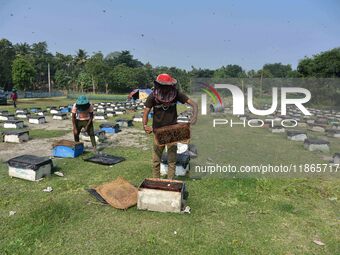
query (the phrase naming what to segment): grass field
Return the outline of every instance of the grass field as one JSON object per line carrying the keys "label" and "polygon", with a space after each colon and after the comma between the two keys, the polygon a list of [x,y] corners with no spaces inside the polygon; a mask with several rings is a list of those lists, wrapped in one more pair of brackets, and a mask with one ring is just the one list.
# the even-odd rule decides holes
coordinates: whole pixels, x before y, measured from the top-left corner
{"label": "grass field", "polygon": [[[110,181],[121,175],[137,187],[144,178],[151,175],[151,149],[152,140],[150,136],[148,150],[130,147],[111,147],[104,150],[108,153],[125,157],[126,161],[112,167],[102,166],[84,162],[81,157],[74,159],[55,159],[56,167],[64,173],[64,177],[53,176],[37,183],[8,178],[7,167],[4,163],[0,164],[0,254],[288,254],[340,254],[340,209],[338,199],[340,195],[340,179],[330,178],[272,179],[239,179],[205,178],[198,180],[185,178],[189,193],[188,205],[192,208],[191,214],[176,214],[139,211],[134,207],[124,211],[100,204],[87,193],[85,189]],[[193,129],[195,144],[217,144],[225,160],[237,164],[245,163],[252,164],[263,161],[277,163],[321,160],[321,155],[305,151],[302,145],[286,141],[283,136],[271,134],[265,129],[250,130],[246,128],[228,129],[219,129],[217,138],[211,134],[207,122],[199,122]],[[52,100],[23,100],[19,107],[61,105],[71,103],[67,99],[60,98]],[[203,146],[199,152],[199,160],[206,157]],[[40,130],[32,138],[37,139],[46,135]],[[48,185],[54,188],[53,192],[49,193],[42,192]],[[321,240],[326,246],[319,246],[312,242],[317,239]],[[16,211],[15,215],[9,217],[9,211]],[[336,144],[334,150],[340,149]],[[141,128],[140,124],[134,128]]]}

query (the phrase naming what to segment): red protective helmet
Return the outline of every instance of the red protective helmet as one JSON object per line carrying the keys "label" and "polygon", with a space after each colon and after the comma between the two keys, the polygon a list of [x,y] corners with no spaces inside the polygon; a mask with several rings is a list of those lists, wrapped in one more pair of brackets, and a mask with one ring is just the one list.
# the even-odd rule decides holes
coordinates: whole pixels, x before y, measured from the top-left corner
{"label": "red protective helmet", "polygon": [[161,85],[175,85],[177,82],[177,80],[172,77],[171,76],[171,75],[165,73],[163,74],[159,74],[156,79],[156,82]]}

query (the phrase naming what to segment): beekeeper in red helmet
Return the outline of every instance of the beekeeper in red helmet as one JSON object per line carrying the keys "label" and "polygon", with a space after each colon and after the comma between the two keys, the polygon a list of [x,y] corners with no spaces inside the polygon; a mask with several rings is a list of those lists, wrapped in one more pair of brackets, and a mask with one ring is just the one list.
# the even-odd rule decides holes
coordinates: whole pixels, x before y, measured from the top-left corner
{"label": "beekeeper in red helmet", "polygon": [[[143,126],[146,133],[148,134],[152,133],[152,130],[162,127],[172,125],[177,123],[177,109],[176,104],[177,102],[189,104],[193,109],[193,115],[190,121],[191,124],[195,124],[197,120],[197,116],[198,108],[197,103],[192,100],[186,95],[179,91],[176,86],[177,80],[172,77],[168,74],[159,74],[154,82],[154,91],[148,97],[145,103],[145,107],[143,117]],[[175,175],[177,150],[177,144],[167,146],[168,162],[168,179],[173,179]],[[160,167],[161,159],[164,148],[164,146],[158,146],[154,140],[153,151],[153,178],[160,178]],[[153,108],[153,120],[152,127],[147,125],[148,123],[148,115],[150,112]]]}

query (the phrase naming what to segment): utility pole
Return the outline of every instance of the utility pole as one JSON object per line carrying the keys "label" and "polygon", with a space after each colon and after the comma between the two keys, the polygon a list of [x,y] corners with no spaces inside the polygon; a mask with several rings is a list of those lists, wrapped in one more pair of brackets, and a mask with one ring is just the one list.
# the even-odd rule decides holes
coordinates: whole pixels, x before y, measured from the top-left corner
{"label": "utility pole", "polygon": [[50,73],[50,65],[48,62],[48,79],[49,93],[50,97],[51,95],[51,88]]}

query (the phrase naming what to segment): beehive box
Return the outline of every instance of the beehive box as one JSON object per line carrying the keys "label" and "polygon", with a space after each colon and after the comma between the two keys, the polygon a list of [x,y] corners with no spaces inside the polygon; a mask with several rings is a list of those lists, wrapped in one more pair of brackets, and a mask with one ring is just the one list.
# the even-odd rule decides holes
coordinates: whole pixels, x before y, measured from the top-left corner
{"label": "beehive box", "polygon": [[129,127],[133,126],[132,120],[121,119],[117,119],[119,120],[116,120],[116,124],[120,125],[118,126],[121,127]]}
{"label": "beehive box", "polygon": [[340,153],[335,153],[333,156],[333,163],[336,164],[340,164]]}
{"label": "beehive box", "polygon": [[34,124],[43,124],[47,121],[46,120],[44,116],[33,116],[29,117],[29,123]]}
{"label": "beehive box", "polygon": [[53,107],[50,111],[50,114],[55,115],[53,114],[58,114],[61,112],[55,108],[53,110]]}
{"label": "beehive box", "polygon": [[122,115],[126,113],[126,110],[121,109],[120,110],[118,106],[117,110],[115,110],[116,115]]}
{"label": "beehive box", "polygon": [[73,158],[77,157],[82,154],[83,154],[84,150],[84,144],[80,142],[75,142],[67,140],[61,140],[56,142],[52,145],[53,147],[53,153],[52,153],[54,157],[69,158]]}
{"label": "beehive box", "polygon": [[39,116],[45,116],[46,113],[48,113],[44,110],[40,111],[39,110],[36,114]]}
{"label": "beehive box", "polygon": [[108,111],[106,112],[107,116],[108,117],[112,117],[116,116],[116,115],[115,111]]}
{"label": "beehive box", "polygon": [[179,142],[184,143],[188,143],[190,139],[191,132],[190,131],[190,125],[188,124],[174,124],[176,125],[172,125],[154,129],[155,138],[156,142],[158,145],[162,145],[171,144]]}
{"label": "beehive box", "polygon": [[100,128],[103,132],[104,130],[106,134],[114,134],[119,132],[120,130],[120,128],[118,124],[117,124],[104,123],[100,125]]}
{"label": "beehive box", "polygon": [[[94,132],[95,136],[95,140],[96,142],[100,142],[104,141],[106,137],[105,136],[105,131],[101,130],[99,130]],[[90,142],[91,140],[90,136],[85,132],[81,132],[80,137],[81,140],[84,141]]]}
{"label": "beehive box", "polygon": [[328,129],[327,131],[326,129],[328,136],[330,136],[336,138],[340,138],[340,130],[336,129]]}
{"label": "beehive box", "polygon": [[53,164],[51,159],[47,158],[30,155],[24,155],[10,159],[7,163],[9,168],[9,176],[23,179],[33,181],[35,181],[47,176],[51,175]]}
{"label": "beehive box", "polygon": [[178,117],[177,120],[178,123],[189,123],[190,122],[190,118],[189,117],[181,116],[183,117]]}
{"label": "beehive box", "polygon": [[4,128],[6,128],[19,129],[24,127],[24,122],[21,120],[8,120],[4,122]]}
{"label": "beehive box", "polygon": [[0,121],[14,120],[15,118],[16,117],[12,114],[4,113],[0,115]]}
{"label": "beehive box", "polygon": [[296,141],[303,141],[308,138],[307,137],[306,132],[302,131],[294,130],[289,130],[291,131],[287,131],[287,137],[289,140]]}
{"label": "beehive box", "polygon": [[25,108],[21,109],[16,109],[15,113],[17,114],[18,113],[26,113],[27,111],[27,109]]}
{"label": "beehive box", "polygon": [[26,119],[30,116],[30,113],[26,112],[20,112],[16,114],[16,116],[17,118]]}
{"label": "beehive box", "polygon": [[[189,166],[190,156],[187,154],[177,154],[176,166],[175,173],[176,176],[185,176],[189,170]],[[161,161],[160,170],[161,175],[167,175],[168,173],[168,165],[167,154],[163,154],[162,157]]]}
{"label": "beehive box", "polygon": [[321,139],[306,139],[304,142],[304,148],[310,151],[314,151],[329,152],[329,142]]}
{"label": "beehive box", "polygon": [[172,180],[151,178],[148,178],[143,181],[139,187],[138,191],[137,204],[137,209],[142,210],[147,210],[161,212],[173,212],[180,213],[182,209],[185,205],[184,194],[185,196],[185,183],[181,181],[176,180]]}
{"label": "beehive box", "polygon": [[63,120],[67,119],[67,113],[55,113],[57,114],[53,114],[53,119],[56,120]]}
{"label": "beehive box", "polygon": [[40,107],[35,107],[37,108],[31,108],[30,111],[32,113],[36,113],[42,110]]}
{"label": "beehive box", "polygon": [[13,143],[20,143],[25,142],[29,140],[29,131],[23,130],[25,131],[19,131],[12,130],[14,131],[5,131],[3,132],[4,138],[4,142]]}
{"label": "beehive box", "polygon": [[274,126],[270,128],[270,131],[273,133],[284,133],[285,132],[285,128],[281,126]]}
{"label": "beehive box", "polygon": [[142,122],[142,118],[143,120],[142,115],[136,115],[133,117],[133,121],[136,122]]}
{"label": "beehive box", "polygon": [[107,115],[104,113],[96,113],[94,117],[94,120],[103,120],[107,119]]}

